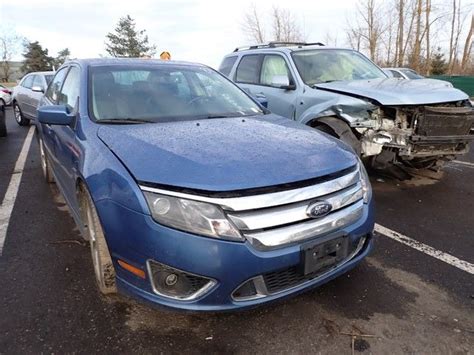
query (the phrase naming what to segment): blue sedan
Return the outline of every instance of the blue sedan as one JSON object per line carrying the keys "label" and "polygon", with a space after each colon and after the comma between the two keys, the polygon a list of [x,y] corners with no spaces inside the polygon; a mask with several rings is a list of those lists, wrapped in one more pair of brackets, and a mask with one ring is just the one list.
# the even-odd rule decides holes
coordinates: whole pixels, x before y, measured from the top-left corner
{"label": "blue sedan", "polygon": [[133,59],[97,59],[69,61],[57,71],[41,102],[36,122],[43,172],[48,183],[56,182],[84,238],[89,241],[98,288],[104,295],[120,291],[150,303],[188,310],[228,310],[250,307],[285,297],[324,283],[352,268],[368,254],[372,246],[373,208],[370,183],[362,163],[347,145],[325,134],[270,113],[256,101],[220,74],[206,66],[188,63]]}

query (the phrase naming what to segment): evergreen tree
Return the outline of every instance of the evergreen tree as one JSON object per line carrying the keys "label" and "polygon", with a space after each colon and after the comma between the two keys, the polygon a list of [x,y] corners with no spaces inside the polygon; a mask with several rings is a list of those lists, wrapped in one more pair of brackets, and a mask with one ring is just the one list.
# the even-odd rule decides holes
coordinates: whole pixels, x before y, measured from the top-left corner
{"label": "evergreen tree", "polygon": [[48,55],[48,49],[43,49],[39,42],[35,41],[36,42],[29,42],[25,44],[25,51],[23,55],[25,59],[21,68],[24,73],[27,73],[37,71],[47,71],[52,69],[53,62],[53,58]]}
{"label": "evergreen tree", "polygon": [[55,69],[58,69],[62,64],[68,60],[70,56],[70,52],[68,48],[66,48],[58,52],[57,56],[54,59],[54,63]]}
{"label": "evergreen tree", "polygon": [[436,51],[433,55],[431,62],[431,74],[434,75],[441,75],[445,74],[448,66],[447,65],[446,59],[444,57],[444,53],[441,52],[441,48],[439,46]]}
{"label": "evergreen tree", "polygon": [[136,30],[136,25],[134,20],[128,15],[120,19],[115,29],[114,33],[111,32],[106,35],[106,42],[105,44],[107,53],[114,57],[136,57],[153,56],[156,51],[156,45],[149,45],[148,36],[145,34],[146,30]]}

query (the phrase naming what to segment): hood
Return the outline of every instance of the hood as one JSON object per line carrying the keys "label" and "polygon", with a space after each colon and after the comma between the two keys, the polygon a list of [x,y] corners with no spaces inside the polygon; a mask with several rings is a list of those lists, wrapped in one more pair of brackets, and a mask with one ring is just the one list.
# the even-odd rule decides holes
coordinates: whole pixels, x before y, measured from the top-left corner
{"label": "hood", "polygon": [[326,83],[316,84],[315,87],[319,89],[362,97],[374,100],[383,105],[412,105],[431,104],[464,100],[469,98],[463,91],[453,88],[451,84],[445,81],[430,79],[409,80],[393,78],[387,78],[385,79],[359,80],[353,81],[337,81]]}
{"label": "hood", "polygon": [[98,131],[98,136],[122,162],[139,182],[153,183],[177,187],[220,192],[271,186],[314,178],[340,171],[356,164],[357,159],[347,146],[339,141],[308,127],[274,115],[252,117],[216,119],[149,124],[125,125],[102,125]]}

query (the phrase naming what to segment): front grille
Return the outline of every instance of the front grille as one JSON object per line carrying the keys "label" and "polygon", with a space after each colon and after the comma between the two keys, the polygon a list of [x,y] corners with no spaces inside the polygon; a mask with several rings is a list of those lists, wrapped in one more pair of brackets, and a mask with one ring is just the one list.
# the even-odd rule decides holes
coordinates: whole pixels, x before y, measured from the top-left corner
{"label": "front grille", "polygon": [[273,294],[285,290],[316,278],[332,269],[356,256],[362,248],[366,238],[363,238],[360,246],[352,245],[349,250],[348,257],[336,265],[330,265],[320,269],[316,272],[304,275],[302,271],[302,266],[298,265],[281,270],[263,274],[263,278],[265,282],[266,288],[269,294]]}
{"label": "front grille", "polygon": [[348,250],[348,255],[342,260],[335,264],[319,269],[315,272],[307,274],[303,274],[303,265],[294,265],[287,268],[278,270],[254,277],[248,280],[235,289],[232,296],[235,301],[245,301],[269,296],[301,285],[305,283],[323,276],[329,272],[337,269],[341,267],[346,263],[358,256],[367,248],[371,235],[367,235],[360,238],[356,244],[350,243]]}
{"label": "front grille", "polygon": [[[312,238],[340,229],[355,222],[361,218],[363,213],[363,192],[360,180],[359,170],[355,168],[340,177],[315,185],[292,190],[282,191],[264,195],[258,195],[258,206],[252,209],[250,203],[248,208],[243,208],[226,212],[228,217],[252,245],[258,249],[270,249],[293,243],[297,243]],[[330,212],[320,217],[312,217],[308,210],[313,206],[321,203],[330,205]]]}
{"label": "front grille", "polygon": [[416,129],[416,134],[422,136],[446,136],[469,135],[471,127],[473,126],[474,120],[474,110],[470,107],[433,107],[425,106],[418,116],[418,121]]}

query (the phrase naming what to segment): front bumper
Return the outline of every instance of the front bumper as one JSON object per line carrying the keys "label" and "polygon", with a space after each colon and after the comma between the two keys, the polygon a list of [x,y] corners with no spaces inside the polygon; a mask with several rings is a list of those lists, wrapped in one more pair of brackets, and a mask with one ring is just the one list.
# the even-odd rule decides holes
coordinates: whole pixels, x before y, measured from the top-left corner
{"label": "front bumper", "polygon": [[[334,233],[348,236],[350,242],[356,244],[362,237],[368,237],[358,254],[340,266],[299,284],[264,297],[243,301],[233,299],[232,294],[238,287],[251,278],[291,268],[301,263],[301,255],[300,244],[293,245],[267,251],[258,251],[248,243],[233,242],[198,236],[165,227],[157,223],[149,216],[129,209],[110,200],[101,200],[96,204],[115,266],[117,277],[117,284],[120,291],[131,296],[152,304],[193,311],[221,311],[252,307],[292,295],[322,284],[346,272],[359,263],[370,251],[373,245],[372,236],[374,221],[372,203],[364,206],[363,216],[355,223]],[[150,280],[150,274],[145,265],[151,260],[194,274],[204,276],[217,282],[206,293],[193,300],[177,300],[161,296],[154,292]],[[122,268],[117,263],[118,258],[145,271],[147,279],[141,279]]]}

